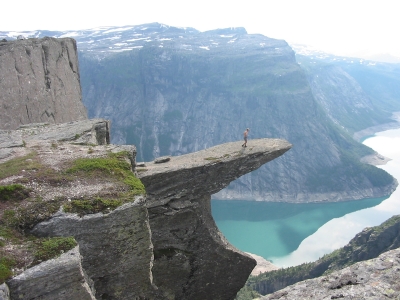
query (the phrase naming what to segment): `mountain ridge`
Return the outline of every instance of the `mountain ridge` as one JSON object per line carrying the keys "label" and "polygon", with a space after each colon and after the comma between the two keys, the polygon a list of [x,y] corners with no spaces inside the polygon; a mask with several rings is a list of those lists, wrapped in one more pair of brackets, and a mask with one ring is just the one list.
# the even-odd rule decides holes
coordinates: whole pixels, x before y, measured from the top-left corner
{"label": "mountain ridge", "polygon": [[[243,28],[231,28],[205,32],[200,32],[194,29],[175,28],[155,23],[123,28],[109,28],[91,32],[91,36],[76,35],[79,53],[83,99],[90,117],[102,117],[111,120],[113,143],[137,145],[139,161],[144,161],[167,155],[178,155],[211,147],[216,144],[240,140],[244,129],[250,127],[250,143],[252,138],[283,138],[291,141],[295,146],[283,161],[279,159],[251,174],[238,179],[214,197],[218,199],[239,199],[298,202],[351,200],[389,195],[397,183],[381,171],[359,164],[360,157],[374,153],[371,149],[354,142],[349,133],[330,121],[322,106],[315,98],[304,69],[297,63],[295,53],[286,42],[255,34],[247,34]],[[378,177],[386,178],[382,185],[374,186],[372,178]],[[301,157],[313,157],[307,164]],[[61,37],[69,32],[58,32]]]}

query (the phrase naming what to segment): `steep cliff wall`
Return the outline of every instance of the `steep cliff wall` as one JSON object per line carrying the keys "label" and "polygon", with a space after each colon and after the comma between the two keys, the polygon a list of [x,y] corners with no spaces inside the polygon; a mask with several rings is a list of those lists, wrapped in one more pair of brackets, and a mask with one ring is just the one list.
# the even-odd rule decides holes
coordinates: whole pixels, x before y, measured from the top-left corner
{"label": "steep cliff wall", "polygon": [[[214,196],[217,199],[236,199],[297,202],[350,200],[389,195],[397,184],[390,175],[373,167],[359,164],[359,158],[374,151],[357,143],[331,120],[322,107],[323,102],[316,101],[304,71],[297,62],[293,51],[286,42],[259,35],[248,34],[241,28],[217,30],[202,33],[179,28],[168,28],[155,24],[146,24],[116,35],[130,46],[132,50],[98,59],[82,36],[81,61],[83,97],[90,116],[110,118],[113,123],[113,142],[135,144],[138,150],[138,160],[148,160],[165,155],[177,155],[240,139],[245,128],[250,127],[250,138],[278,137],[292,141],[295,146],[291,152],[254,172],[242,177]],[[340,86],[344,81],[338,81],[335,89],[353,92],[354,85],[346,89]],[[337,115],[353,110],[354,102],[350,102]],[[360,88],[344,99],[349,100],[359,92]],[[134,34],[142,38],[131,43]],[[98,47],[102,45],[100,41],[92,44]]]}
{"label": "steep cliff wall", "polygon": [[41,39],[28,39],[4,42],[0,42],[0,129],[15,129],[24,124],[39,122],[58,123],[87,119],[87,113],[82,101],[76,42],[69,38],[60,39],[48,38]]}
{"label": "steep cliff wall", "polygon": [[[371,149],[357,143],[340,127],[348,124],[333,122],[322,106],[327,105],[320,96],[315,98],[303,69],[297,62],[293,51],[285,41],[272,39],[262,35],[248,34],[244,28],[231,28],[200,32],[193,28],[177,28],[156,23],[118,28],[74,31],[74,38],[78,41],[83,97],[90,116],[110,119],[113,124],[113,143],[137,145],[138,161],[144,161],[167,155],[178,155],[200,150],[215,145],[241,139],[243,130],[250,126],[250,138],[282,138],[292,141],[296,146],[285,158],[276,160],[254,172],[235,181],[214,197],[220,199],[245,199],[250,200],[304,202],[315,201],[342,201],[389,195],[397,184],[390,175],[379,169],[358,163],[361,157],[373,153]],[[321,73],[331,84],[320,87],[320,94],[333,89],[335,97],[329,99],[336,110],[333,118],[356,123],[353,130],[380,122],[387,113],[376,113],[376,106],[384,101],[376,97],[373,108],[363,90],[381,74],[388,75],[383,68],[380,73],[372,72],[367,84],[348,84],[350,75],[342,73]],[[393,103],[398,92],[396,71],[389,74],[379,86],[382,97],[391,85],[390,96]],[[36,31],[18,34],[41,36],[67,36],[69,32]],[[14,33],[0,32],[0,37],[12,37]],[[360,114],[370,113],[368,120],[364,120]],[[396,106],[386,104],[383,111]],[[379,89],[373,89],[375,96],[379,96]],[[318,80],[316,90],[323,81]],[[368,70],[362,69],[361,76]],[[336,103],[337,99],[346,101]]]}
{"label": "steep cliff wall", "polygon": [[[14,269],[13,277],[7,280],[0,290],[7,294],[7,287],[12,298],[25,299],[37,298],[46,299],[157,299],[233,299],[248,277],[256,263],[254,259],[230,245],[218,230],[212,217],[210,205],[211,195],[227,186],[231,181],[282,155],[291,148],[291,144],[281,139],[256,139],[247,148],[241,147],[241,141],[224,144],[186,155],[165,158],[164,162],[152,161],[136,167],[135,159],[136,151],[135,146],[120,146],[107,144],[109,125],[107,121],[97,119],[54,125],[37,124],[12,131],[0,131],[0,203],[3,208],[0,215],[1,242],[0,253]],[[65,254],[75,258],[64,266],[65,256],[30,267],[35,263],[35,245],[43,239],[72,236],[80,246]],[[133,176],[132,169],[141,179],[146,189],[145,195],[138,179]]]}

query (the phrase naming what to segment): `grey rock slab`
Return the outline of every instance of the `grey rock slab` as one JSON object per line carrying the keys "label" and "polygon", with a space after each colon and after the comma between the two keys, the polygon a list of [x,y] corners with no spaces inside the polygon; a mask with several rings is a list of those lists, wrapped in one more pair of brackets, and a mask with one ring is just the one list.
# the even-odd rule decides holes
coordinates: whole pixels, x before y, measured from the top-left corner
{"label": "grey rock slab", "polygon": [[110,138],[110,121],[103,119],[91,119],[57,124],[50,124],[46,123],[38,124],[37,123],[21,126],[16,130],[0,130],[0,149],[4,149],[16,147],[21,147],[25,146],[25,143],[31,141],[65,141],[77,144],[83,144],[104,145],[109,144]]}
{"label": "grey rock slab", "polygon": [[1,109],[0,113],[0,129],[15,129],[24,124],[39,122],[58,123],[87,119],[87,113],[82,101],[76,41],[70,38],[55,39],[46,37],[41,39],[26,39],[0,43],[0,100]]}
{"label": "grey rock slab", "polygon": [[244,284],[256,263],[253,258],[230,245],[217,228],[212,217],[210,203],[211,195],[225,187],[233,180],[256,169],[267,162],[283,154],[291,148],[291,144],[283,140],[275,139],[253,139],[247,148],[241,147],[242,142],[234,142],[220,145],[200,151],[180,156],[172,156],[169,161],[161,164],[146,163],[146,168],[140,171],[138,175],[146,187],[147,197],[147,204],[154,248],[154,265],[152,270],[155,284],[167,299],[233,299],[238,291]]}
{"label": "grey rock slab", "polygon": [[9,288],[8,287],[5,283],[4,283],[0,285],[0,300],[10,300]]}
{"label": "grey rock slab", "polygon": [[148,196],[148,203],[149,207],[165,204],[173,199],[178,199],[184,197],[198,197],[202,195],[211,195],[225,188],[229,183],[237,178],[258,168],[262,165],[280,156],[290,149],[292,145],[285,140],[277,139],[257,139],[250,142],[247,148],[241,147],[242,141],[227,143],[189,154],[178,156],[172,156],[169,161],[161,164],[146,163],[146,169],[142,170],[138,175],[145,186]]}
{"label": "grey rock slab", "polygon": [[133,203],[126,203],[108,214],[101,213],[80,217],[75,214],[58,213],[49,220],[36,225],[31,233],[40,236],[73,236],[78,241],[83,258],[82,265],[90,279],[94,281],[94,287],[97,299],[139,299],[150,296],[156,292],[152,282],[153,248],[147,210],[141,203],[143,199],[139,198]]}
{"label": "grey rock slab", "polygon": [[71,299],[94,300],[95,298],[90,287],[90,283],[88,282],[81,265],[81,257],[79,251],[79,246],[61,255],[60,257],[46,261],[29,269],[7,281],[7,285],[9,286],[11,299],[21,299],[64,300]]}

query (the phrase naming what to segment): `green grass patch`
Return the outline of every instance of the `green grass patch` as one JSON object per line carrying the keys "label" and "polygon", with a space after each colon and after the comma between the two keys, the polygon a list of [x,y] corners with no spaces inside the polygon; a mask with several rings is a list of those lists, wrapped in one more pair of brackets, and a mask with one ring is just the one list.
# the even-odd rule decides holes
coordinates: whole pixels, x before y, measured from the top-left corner
{"label": "green grass patch", "polygon": [[128,152],[123,151],[118,153],[109,153],[108,157],[100,158],[81,158],[74,161],[73,164],[66,172],[70,174],[84,173],[87,175],[92,176],[113,177],[127,185],[130,189],[130,195],[140,195],[145,193],[145,189],[142,183],[134,174],[131,169],[131,166],[126,160],[129,154]]}
{"label": "green grass patch", "polygon": [[29,190],[25,188],[25,187],[19,184],[10,184],[12,185],[0,186],[0,201],[22,200],[28,197],[29,197]]}
{"label": "green grass patch", "polygon": [[36,170],[40,168],[40,165],[35,158],[36,158],[37,154],[36,152],[33,152],[25,156],[16,158],[5,162],[1,164],[0,165],[0,180],[11,176],[19,174],[22,170]]}
{"label": "green grass patch", "polygon": [[113,210],[123,204],[123,199],[103,199],[99,197],[94,199],[84,200],[72,200],[71,202],[64,205],[64,211],[66,212],[77,213],[81,215],[96,213],[100,212],[105,213],[110,212],[108,211]]}
{"label": "green grass patch", "polygon": [[212,157],[207,157],[203,159],[205,160],[212,161],[217,160],[220,158]]}
{"label": "green grass patch", "polygon": [[4,281],[11,277],[13,274],[11,269],[15,264],[15,260],[12,259],[6,256],[2,256],[4,257],[0,257],[0,284],[4,283]]}
{"label": "green grass patch", "polygon": [[50,259],[55,258],[64,253],[74,248],[78,244],[73,237],[54,237],[46,239],[39,241],[37,249],[34,255],[34,260],[33,265]]}
{"label": "green grass patch", "polygon": [[31,229],[37,224],[48,219],[55,213],[59,210],[60,207],[63,200],[59,199],[54,200],[50,201],[41,201],[39,199],[23,207],[18,207],[14,209],[9,209],[4,211],[2,219],[2,223],[9,228],[14,228],[20,231],[24,231],[26,229]]}

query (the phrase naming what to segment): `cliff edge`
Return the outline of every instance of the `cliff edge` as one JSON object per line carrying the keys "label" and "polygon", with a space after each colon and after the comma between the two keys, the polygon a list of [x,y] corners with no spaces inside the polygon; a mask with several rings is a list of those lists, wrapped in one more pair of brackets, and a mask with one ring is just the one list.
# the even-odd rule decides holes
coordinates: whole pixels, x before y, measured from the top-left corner
{"label": "cliff edge", "polygon": [[[1,225],[6,232],[22,233],[32,238],[22,239],[17,252],[14,238],[2,236],[2,254],[15,260],[12,277],[6,280],[0,290],[10,294],[11,299],[72,299],[69,290],[83,299],[233,299],[246,280],[256,264],[254,259],[230,245],[218,230],[212,217],[210,203],[211,195],[225,187],[233,180],[255,169],[281,155],[292,147],[287,141],[276,139],[252,140],[246,149],[241,147],[241,141],[219,145],[205,150],[176,157],[168,157],[136,165],[136,150],[134,146],[109,145],[109,124],[106,120],[94,119],[55,125],[35,124],[12,131],[0,131],[0,183],[4,196],[0,202],[2,206]],[[33,241],[55,237],[73,237],[77,243],[77,248],[71,249],[62,256],[35,265],[35,253],[30,253]],[[65,265],[66,257],[74,257],[74,261]],[[20,189],[18,193],[9,195],[7,191],[15,191]],[[35,289],[31,288],[33,283],[39,284]],[[75,280],[68,274],[77,274]],[[40,288],[41,283],[47,287]]]}

